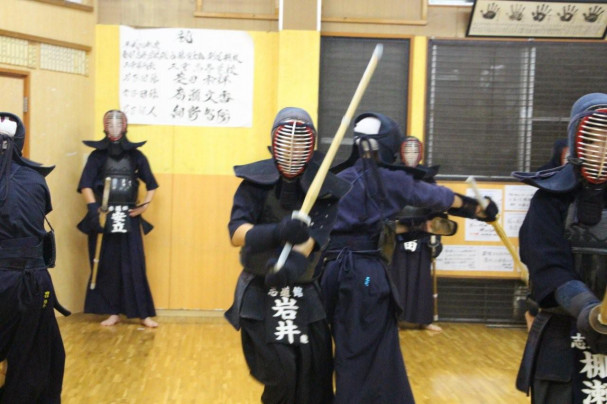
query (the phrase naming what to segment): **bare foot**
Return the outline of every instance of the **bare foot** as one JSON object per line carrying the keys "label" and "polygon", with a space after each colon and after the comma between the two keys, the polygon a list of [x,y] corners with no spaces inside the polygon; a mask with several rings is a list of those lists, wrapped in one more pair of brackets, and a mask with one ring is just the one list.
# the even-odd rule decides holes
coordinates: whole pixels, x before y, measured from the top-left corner
{"label": "bare foot", "polygon": [[106,326],[112,326],[120,322],[120,317],[117,315],[110,315],[107,319],[101,322],[101,325]]}
{"label": "bare foot", "polygon": [[7,361],[6,359],[1,362],[0,363],[0,387],[4,386],[5,380],[7,369]]}
{"label": "bare foot", "polygon": [[525,312],[525,317],[527,329],[528,331],[530,330],[534,320],[535,316],[534,316],[528,311]]}
{"label": "bare foot", "polygon": [[423,326],[424,329],[430,331],[438,332],[442,332],[443,331],[441,327],[435,324],[428,324]]}
{"label": "bare foot", "polygon": [[141,324],[147,327],[154,328],[158,327],[158,323],[151,319],[151,317],[148,317],[144,319],[141,319]]}

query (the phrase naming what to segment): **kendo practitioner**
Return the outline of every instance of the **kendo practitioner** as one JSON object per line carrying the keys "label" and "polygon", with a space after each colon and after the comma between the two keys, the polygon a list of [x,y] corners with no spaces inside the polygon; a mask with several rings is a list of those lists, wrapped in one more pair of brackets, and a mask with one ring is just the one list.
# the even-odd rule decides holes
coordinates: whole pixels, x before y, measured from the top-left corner
{"label": "kendo practitioner", "polygon": [[[105,137],[99,141],[84,141],[83,143],[95,149],[89,156],[81,176],[77,191],[82,193],[87,205],[87,214],[78,225],[78,229],[89,235],[89,255],[91,266],[98,253],[99,265],[96,279],[90,278],[87,289],[84,313],[110,314],[101,324],[105,326],[112,326],[120,321],[119,314],[124,314],[128,318],[139,318],[145,327],[157,327],[158,323],[152,319],[156,314],[152,296],[147,278],[142,233],[147,234],[153,227],[140,216],[148,207],[158,186],[147,159],[138,148],[146,142],[131,143],[127,138],[127,116],[120,110],[109,110],[104,114],[103,121]],[[108,208],[107,213],[100,212],[105,180],[110,177]],[[137,204],[139,180],[145,183],[147,191],[144,200],[141,204]],[[97,251],[96,244],[98,233],[102,233],[101,251]],[[105,226],[101,229],[100,214],[105,214]],[[96,285],[91,289],[91,282]]]}
{"label": "kendo practitioner", "polygon": [[50,193],[44,177],[50,173],[54,167],[46,167],[22,157],[22,151],[26,135],[23,123],[16,115],[0,111],[0,370],[0,404],[60,404],[65,360],[65,351],[53,308],[56,308],[65,315],[70,315],[57,301],[52,281],[47,268],[54,266],[54,234],[44,228],[45,217],[52,209]]}
{"label": "kendo practitioner", "polygon": [[[338,199],[348,191],[349,185],[328,173],[308,219],[298,212],[320,164],[323,156],[314,151],[316,130],[309,114],[301,108],[287,107],[277,113],[271,130],[273,158],[235,167],[235,173],[242,181],[235,194],[228,228],[232,245],[240,248],[240,259],[244,268],[238,280],[233,305],[225,314],[227,319],[241,334],[243,352],[252,376],[265,386],[261,399],[263,403],[305,404],[310,403],[331,403],[333,399],[332,376],[332,350],[331,337],[314,272],[322,247],[326,245],[331,227],[335,217]],[[290,243],[293,247],[281,269],[274,273],[273,269],[285,243]]]}
{"label": "kendo practitioner", "polygon": [[607,281],[607,226],[606,195],[607,167],[603,164],[607,158],[607,94],[591,93],[581,97],[572,106],[568,130],[569,156],[565,165],[534,173],[513,172],[513,176],[537,188],[519,233],[521,259],[529,270],[532,299],[541,307],[531,327],[516,383],[518,389],[531,395],[533,404],[575,404],[604,402],[607,379],[607,336],[598,316]]}
{"label": "kendo practitioner", "polygon": [[354,147],[349,159],[335,167],[338,177],[353,185],[346,198],[339,199],[337,216],[324,257],[324,271],[321,281],[324,302],[335,344],[336,404],[413,403],[414,399],[408,380],[399,343],[397,316],[400,311],[397,294],[388,275],[387,259],[392,253],[382,253],[383,246],[394,246],[394,238],[388,235],[393,231],[400,232],[404,229],[387,225],[385,220],[395,216],[407,205],[429,208],[433,211],[453,213],[464,217],[494,220],[497,213],[497,206],[491,200],[485,214],[475,199],[456,194],[450,189],[415,178],[401,167],[391,166],[404,138],[396,122],[383,114],[368,112],[360,115],[355,119],[354,134]]}
{"label": "kendo practitioner", "polygon": [[[442,250],[441,236],[433,235],[423,235],[419,238],[415,238],[411,233],[396,234],[396,244],[390,268],[391,276],[400,298],[399,302],[403,310],[399,317],[399,324],[401,328],[418,328],[438,332],[442,331],[441,327],[432,323],[434,316],[434,295],[432,273],[432,260],[436,258]],[[414,136],[407,136],[401,145],[399,155],[401,163],[405,166],[418,171],[424,181],[435,184],[434,176],[438,173],[438,166],[426,167],[420,163],[423,157],[423,143]],[[406,207],[405,211],[398,213],[404,216],[410,215],[410,207]],[[412,172],[414,176],[418,173]]]}

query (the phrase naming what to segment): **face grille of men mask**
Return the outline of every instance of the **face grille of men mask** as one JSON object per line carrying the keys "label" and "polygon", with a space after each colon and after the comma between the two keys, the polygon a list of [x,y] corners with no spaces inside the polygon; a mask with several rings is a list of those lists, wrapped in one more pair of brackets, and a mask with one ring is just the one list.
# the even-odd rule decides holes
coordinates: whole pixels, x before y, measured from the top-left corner
{"label": "face grille of men mask", "polygon": [[604,184],[607,180],[607,108],[596,109],[591,115],[586,116],[580,120],[576,136],[575,144],[577,156],[581,162],[581,173],[585,180],[594,184]]}
{"label": "face grille of men mask", "polygon": [[314,130],[304,121],[293,119],[287,119],[279,124],[274,130],[272,142],[272,152],[279,171],[285,178],[294,178],[301,174],[305,169],[306,165],[311,158],[314,150],[315,136]]}
{"label": "face grille of men mask", "polygon": [[417,167],[422,159],[423,153],[423,145],[420,140],[412,136],[407,136],[404,142],[402,143],[400,153],[401,159],[405,166],[410,167]]}
{"label": "face grille of men mask", "polygon": [[104,124],[104,130],[106,134],[110,141],[115,142],[121,139],[126,131],[127,122],[126,117],[121,111],[115,110],[110,110],[105,114],[103,122]]}

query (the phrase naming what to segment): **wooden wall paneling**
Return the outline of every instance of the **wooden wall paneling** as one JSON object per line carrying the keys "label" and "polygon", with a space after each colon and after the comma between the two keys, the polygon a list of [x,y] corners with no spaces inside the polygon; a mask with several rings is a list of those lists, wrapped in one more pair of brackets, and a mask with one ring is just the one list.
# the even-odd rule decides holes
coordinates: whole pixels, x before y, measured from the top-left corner
{"label": "wooden wall paneling", "polygon": [[76,312],[82,311],[86,286],[90,271],[87,253],[87,236],[76,229],[76,225],[85,216],[86,208],[82,195],[75,191],[83,168],[83,150],[88,154],[92,149],[85,147],[80,140],[93,138],[93,93],[94,83],[89,77],[44,70],[37,70],[31,73],[31,90],[30,105],[31,117],[28,132],[30,139],[30,159],[46,165],[55,165],[55,169],[46,178],[51,194],[53,210],[48,216],[55,230],[57,245],[57,266],[50,271],[58,298],[63,305]]}
{"label": "wooden wall paneling", "polygon": [[[0,111],[13,113],[21,119],[26,129],[26,135],[29,127],[29,111],[28,113],[29,93],[29,72],[10,69],[5,69],[0,67],[0,92],[3,96],[0,102]],[[29,157],[29,145],[30,143],[29,136],[26,136],[23,152],[24,157]]]}
{"label": "wooden wall paneling", "polygon": [[[174,242],[171,231],[171,224],[173,213],[173,174],[161,173],[154,173],[159,186],[149,207],[142,216],[153,225],[154,229],[143,238],[146,261],[146,270],[156,309],[170,308],[171,253]],[[145,186],[141,186],[139,201],[143,200],[145,193]]]}
{"label": "wooden wall paneling", "polygon": [[244,2],[227,2],[219,0],[196,0],[196,8],[194,14],[195,17],[238,19],[265,20],[278,20],[278,8],[276,0],[251,0]]}
{"label": "wooden wall paneling", "polygon": [[221,176],[176,174],[174,178],[173,195],[172,248],[171,253],[170,308],[199,309],[226,309],[231,305],[235,284],[241,269],[238,259],[239,250],[231,246],[227,229],[232,203],[233,195],[240,180],[231,176]]}
{"label": "wooden wall paneling", "polygon": [[93,0],[82,0],[78,1],[60,0],[31,0],[36,1],[57,6],[72,8],[83,11],[92,12],[94,11]]}
{"label": "wooden wall paneling", "polygon": [[426,25],[428,8],[427,0],[420,0],[403,2],[403,1],[396,2],[393,0],[380,0],[372,2],[361,0],[350,1],[346,2],[338,0],[325,0],[323,4],[322,22],[330,22],[368,24],[397,25]]}

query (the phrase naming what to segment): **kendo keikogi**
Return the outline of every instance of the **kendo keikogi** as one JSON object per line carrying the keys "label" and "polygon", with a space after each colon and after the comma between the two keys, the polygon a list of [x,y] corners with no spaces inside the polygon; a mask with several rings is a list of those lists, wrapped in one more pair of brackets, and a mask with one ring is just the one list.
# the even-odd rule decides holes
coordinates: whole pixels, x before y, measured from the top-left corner
{"label": "kendo keikogi", "polygon": [[[292,212],[300,208],[310,185],[322,160],[322,155],[314,151],[316,131],[308,113],[300,108],[289,107],[278,112],[271,130],[273,158],[242,166],[235,166],[236,176],[243,179],[235,194],[228,228],[233,246],[241,246],[240,259],[244,268],[238,280],[233,306],[226,312],[226,318],[241,334],[244,355],[253,377],[265,385],[262,403],[331,403],[333,398],[331,337],[326,320],[314,271],[319,258],[319,251],[327,242],[336,211],[337,201],[349,189],[347,184],[328,174],[311,211],[308,223],[305,218],[292,218]],[[278,272],[272,271],[285,242],[294,245],[284,265]]]}
{"label": "kendo keikogi", "polygon": [[[417,237],[411,233],[396,234],[396,245],[391,264],[391,276],[400,297],[400,304],[403,310],[399,317],[399,321],[404,322],[406,326],[412,326],[427,327],[436,331],[441,329],[437,326],[429,326],[433,322],[434,312],[434,297],[432,273],[431,269],[432,261],[440,254],[442,247],[440,236],[436,235],[424,235]],[[402,164],[409,169],[414,177],[430,183],[435,183],[434,177],[438,172],[438,166],[428,167],[420,164],[423,157],[423,143],[414,136],[407,136],[401,145],[399,154]],[[396,216],[410,221],[413,207],[408,206]]]}
{"label": "kendo keikogi", "polygon": [[[394,218],[406,205],[425,207],[437,212],[449,211],[454,214],[477,219],[482,214],[475,200],[455,193],[447,188],[416,179],[402,167],[392,166],[404,137],[394,120],[380,113],[363,113],[355,119],[354,135],[355,141],[351,156],[347,161],[335,167],[338,177],[353,185],[351,191],[339,201],[337,217],[324,258],[325,263],[321,283],[323,297],[335,344],[336,404],[414,403],[403,360],[398,335],[397,316],[399,311],[398,298],[388,274],[387,258],[392,252],[386,252],[386,246],[394,247],[394,238],[384,236],[391,233],[388,219]],[[493,220],[498,209],[491,200],[485,220]]]}
{"label": "kendo keikogi", "polygon": [[559,404],[564,403],[588,403],[605,402],[607,387],[607,336],[598,322],[598,314],[605,291],[607,276],[607,217],[605,188],[607,179],[607,93],[590,93],[578,99],[572,107],[568,131],[569,158],[564,166],[534,173],[514,172],[514,176],[526,183],[539,188],[533,197],[519,234],[521,259],[529,269],[532,298],[541,306],[531,328],[517,380],[517,387],[527,393],[531,392],[533,403]]}
{"label": "kendo keikogi", "polygon": [[[99,254],[99,266],[93,288],[87,288],[84,312],[88,313],[109,314],[117,321],[117,315],[122,312],[129,318],[136,317],[148,321],[151,327],[156,324],[148,318],[156,315],[153,300],[147,279],[142,234],[147,234],[153,227],[140,216],[149,204],[158,185],[145,155],[137,149],[146,142],[131,143],[126,137],[127,127],[127,118],[121,111],[110,110],[103,116],[105,139],[98,141],[83,141],[86,145],[95,148],[88,158],[78,186],[78,191],[82,192],[87,202],[88,213],[78,226],[81,231],[89,235],[89,257],[92,265],[95,254]],[[104,229],[101,228],[99,218],[106,180],[110,179],[108,183],[109,196]],[[137,206],[139,179],[145,183],[147,191],[144,202]],[[98,233],[103,233],[103,240],[100,251],[96,251],[96,241]]]}
{"label": "kendo keikogi", "polygon": [[46,267],[54,267],[54,239],[52,231],[45,230],[45,217],[52,209],[49,189],[44,178],[54,167],[44,167],[25,158],[21,155],[25,139],[25,129],[21,120],[15,114],[0,112],[0,368],[6,368],[6,378],[0,376],[0,404],[60,403],[65,359],[65,351],[53,308],[56,308],[66,315],[70,313],[58,304],[50,275]]}

